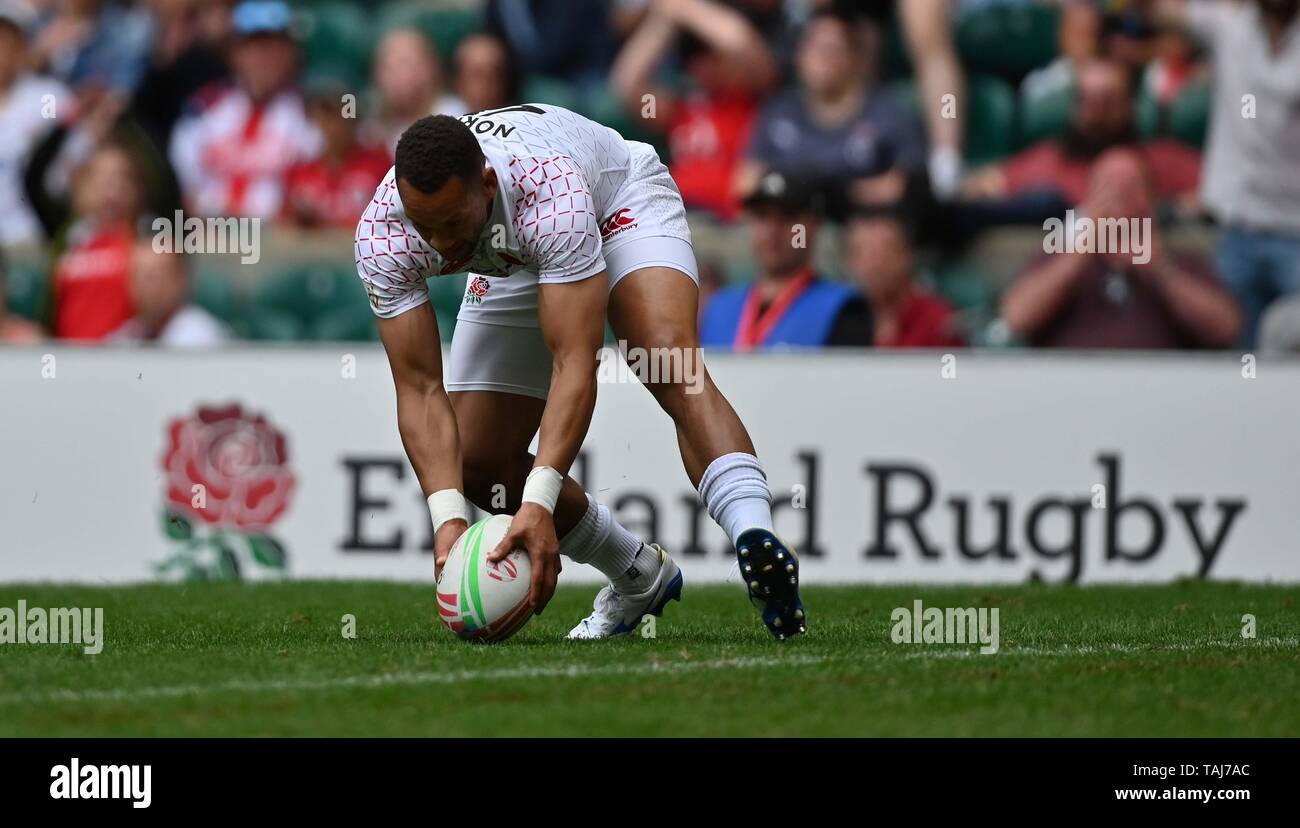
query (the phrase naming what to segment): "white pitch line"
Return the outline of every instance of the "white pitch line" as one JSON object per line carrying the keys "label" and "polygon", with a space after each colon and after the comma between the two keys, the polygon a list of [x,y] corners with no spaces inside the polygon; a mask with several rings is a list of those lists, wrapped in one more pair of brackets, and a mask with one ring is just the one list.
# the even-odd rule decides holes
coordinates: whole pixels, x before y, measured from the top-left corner
{"label": "white pitch line", "polygon": [[59,689],[13,693],[0,695],[0,705],[48,702],[119,702],[245,692],[258,693],[301,690],[368,689],[392,686],[457,684],[466,682],[548,678],[577,678],[668,674],[672,675],[703,671],[800,666],[828,661],[824,656],[795,655],[786,657],[765,657],[718,659],[695,662],[668,662],[622,665],[593,665],[575,664],[553,667],[532,667],[434,672],[403,672],[379,675],[349,676],[318,679],[258,681],[242,680],[206,685],[184,685],[96,690]]}
{"label": "white pitch line", "polygon": [[[244,680],[205,685],[184,685],[98,690],[59,689],[0,694],[0,706],[26,703],[115,701],[119,702],[245,692],[252,693],[346,689],[365,689],[409,685],[443,685],[469,682],[548,678],[574,678],[681,674],[692,672],[796,666],[833,662],[850,664],[855,661],[924,660],[1011,657],[1070,657],[1115,654],[1135,655],[1160,652],[1191,652],[1209,648],[1251,650],[1288,648],[1300,650],[1300,638],[1290,637],[1235,641],[1212,640],[1151,645],[1115,643],[1099,646],[1069,646],[1053,648],[1013,647],[985,656],[970,644],[958,649],[939,649],[950,645],[921,645],[928,649],[898,652],[893,650],[856,657],[802,655],[721,659],[692,662],[664,662],[623,665],[595,665],[575,664],[552,667],[528,667],[440,672],[412,672],[317,679],[256,681]],[[899,649],[911,646],[899,644]]]}
{"label": "white pitch line", "polygon": [[[1089,645],[1056,647],[1058,648],[1014,647],[1000,649],[995,656],[1064,657],[1114,654],[1137,654],[1167,652],[1194,652],[1208,648],[1241,650],[1290,648],[1300,650],[1300,638],[1289,637],[1285,638],[1245,639],[1238,641],[1209,640],[1147,645],[1116,643],[1095,646]],[[934,659],[984,657],[973,644],[963,645],[966,649],[928,649],[906,653],[903,657],[910,659]],[[922,645],[936,648],[943,645]]]}

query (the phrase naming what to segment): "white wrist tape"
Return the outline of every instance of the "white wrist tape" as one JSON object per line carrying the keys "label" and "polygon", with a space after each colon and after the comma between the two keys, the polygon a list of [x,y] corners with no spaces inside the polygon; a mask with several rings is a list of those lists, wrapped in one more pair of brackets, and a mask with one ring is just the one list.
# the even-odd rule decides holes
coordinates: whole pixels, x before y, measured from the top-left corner
{"label": "white wrist tape", "polygon": [[526,481],[522,496],[522,502],[539,504],[549,512],[553,513],[561,488],[564,478],[558,471],[548,466],[539,466],[532,469]]}
{"label": "white wrist tape", "polygon": [[435,533],[448,521],[458,519],[468,522],[468,508],[463,494],[455,489],[443,489],[435,492],[428,497],[427,501]]}

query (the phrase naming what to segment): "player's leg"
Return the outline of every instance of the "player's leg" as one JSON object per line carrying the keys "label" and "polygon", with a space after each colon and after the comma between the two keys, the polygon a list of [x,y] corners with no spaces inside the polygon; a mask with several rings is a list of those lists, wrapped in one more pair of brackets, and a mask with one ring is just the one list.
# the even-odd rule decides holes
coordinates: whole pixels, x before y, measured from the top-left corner
{"label": "player's leg", "polygon": [[[715,385],[704,364],[697,329],[699,293],[695,280],[694,258],[687,243],[676,239],[640,239],[606,255],[611,264],[611,277],[623,270],[610,293],[609,317],[616,336],[631,348],[642,348],[648,354],[665,353],[678,355],[671,364],[691,367],[695,374],[643,382],[662,408],[673,419],[687,474],[699,491],[711,517],[725,530],[736,548],[742,575],[767,627],[779,638],[805,630],[806,619],[798,591],[798,561],[793,551],[774,534],[771,512],[771,492],[751,439],[737,413]],[[661,263],[635,267],[637,261],[659,261],[673,261],[672,267]]]}
{"label": "player's leg", "polygon": [[[519,509],[525,480],[536,459],[528,449],[541,421],[551,373],[551,357],[537,328],[486,324],[480,321],[460,320],[453,338],[446,383],[459,427],[465,495],[480,508],[493,513],[513,513]],[[660,548],[647,545],[617,522],[606,507],[587,494],[573,478],[566,475],[554,513],[561,554],[576,562],[592,564],[624,595],[645,597],[631,603],[638,622],[644,609],[658,614],[667,600],[679,597],[681,584],[674,564],[665,575]],[[616,627],[623,621],[622,615],[609,626]]]}

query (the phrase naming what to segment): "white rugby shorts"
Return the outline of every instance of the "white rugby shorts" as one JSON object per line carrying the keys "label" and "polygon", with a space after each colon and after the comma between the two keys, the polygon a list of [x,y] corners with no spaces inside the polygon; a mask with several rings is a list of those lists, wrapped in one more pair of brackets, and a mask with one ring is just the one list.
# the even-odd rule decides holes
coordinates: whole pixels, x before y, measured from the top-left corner
{"label": "white rugby shorts", "polygon": [[[507,277],[468,276],[447,365],[444,369],[444,384],[449,392],[477,390],[517,394],[546,399],[552,372],[552,358],[541,334],[538,314],[536,273],[521,270]],[[606,263],[611,292],[620,279],[638,269],[655,266],[679,270],[698,284],[699,276],[680,192],[652,146],[640,142],[628,142],[632,150],[631,168],[627,181],[612,200],[608,215],[600,217],[603,256]]]}

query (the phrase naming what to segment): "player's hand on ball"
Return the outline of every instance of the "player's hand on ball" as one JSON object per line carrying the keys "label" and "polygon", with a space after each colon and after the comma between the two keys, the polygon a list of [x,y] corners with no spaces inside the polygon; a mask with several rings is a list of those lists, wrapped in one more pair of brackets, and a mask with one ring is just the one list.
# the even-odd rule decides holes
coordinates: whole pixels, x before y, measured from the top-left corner
{"label": "player's hand on ball", "polygon": [[440,578],[445,563],[454,544],[468,529],[467,521],[456,519],[445,521],[435,534],[435,579]]}
{"label": "player's hand on ball", "polygon": [[532,576],[529,594],[529,600],[534,609],[534,614],[540,614],[554,594],[561,567],[558,542],[552,515],[539,505],[525,502],[513,518],[508,532],[497,547],[488,556],[488,560],[494,562],[504,560],[514,548],[527,550],[531,562]]}

